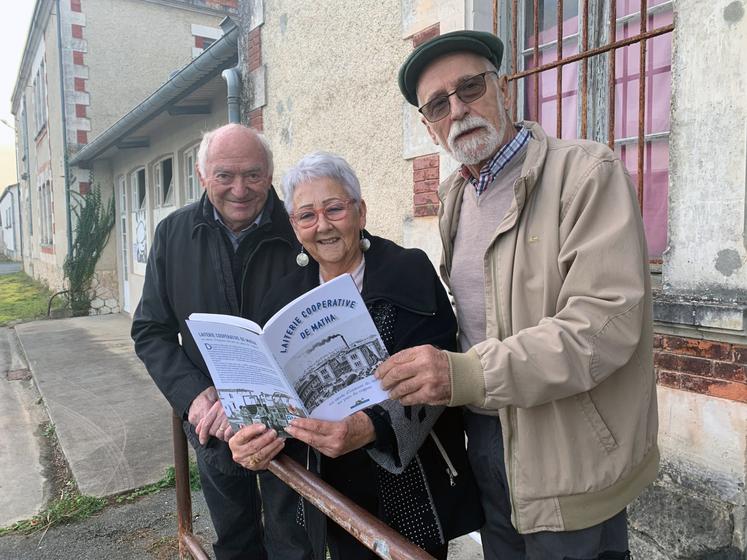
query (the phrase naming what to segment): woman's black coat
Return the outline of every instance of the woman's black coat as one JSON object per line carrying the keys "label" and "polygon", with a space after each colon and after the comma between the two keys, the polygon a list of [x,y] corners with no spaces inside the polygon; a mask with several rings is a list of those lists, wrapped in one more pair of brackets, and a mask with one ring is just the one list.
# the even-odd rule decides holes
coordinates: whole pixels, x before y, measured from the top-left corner
{"label": "woman's black coat", "polygon": [[[483,521],[477,488],[467,460],[461,409],[422,406],[404,407],[391,400],[367,410],[376,430],[377,440],[368,450],[368,459],[377,473],[378,511],[372,511],[419,546],[429,549],[480,527]],[[456,348],[456,322],[450,301],[428,257],[420,249],[405,249],[388,240],[368,235],[372,247],[366,252],[362,296],[391,355],[406,348],[428,344],[451,351]],[[319,265],[312,259],[309,265],[283,277],[269,293],[260,313],[264,321],[290,301],[319,285]],[[370,477],[361,475],[359,481],[347,475],[339,490],[353,498],[366,502],[364,494],[373,486]],[[415,470],[427,480],[427,490],[408,492]],[[454,477],[429,433],[435,431],[458,476]],[[430,501],[438,519],[431,514],[435,527],[423,528],[429,516],[423,509],[433,510],[421,501]],[[321,474],[335,470],[334,463],[340,459],[322,459]],[[382,332],[381,316],[388,318],[388,332]],[[397,503],[386,503],[392,496],[396,496]],[[371,456],[380,464],[375,467]],[[364,452],[359,450],[347,455]]]}

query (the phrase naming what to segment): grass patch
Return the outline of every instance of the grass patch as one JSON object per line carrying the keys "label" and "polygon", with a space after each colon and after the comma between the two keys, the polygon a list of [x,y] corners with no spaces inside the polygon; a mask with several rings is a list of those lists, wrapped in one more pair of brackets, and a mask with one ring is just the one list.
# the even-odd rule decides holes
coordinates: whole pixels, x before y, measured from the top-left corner
{"label": "grass patch", "polygon": [[[156,493],[164,489],[175,487],[175,470],[172,465],[166,469],[165,477],[156,482],[122,495],[115,498],[116,503],[132,502],[140,497]],[[190,460],[189,471],[190,487],[192,491],[197,491],[201,489],[199,474],[196,463]]]}
{"label": "grass patch", "polygon": [[[26,321],[46,316],[48,301],[52,294],[45,286],[29,277],[24,272],[19,272],[0,276],[0,326],[4,326],[11,322]],[[60,298],[55,298],[56,307],[60,307],[63,303]]]}
{"label": "grass patch", "polygon": [[52,502],[43,510],[31,519],[20,521],[6,528],[0,528],[0,536],[11,534],[18,534],[27,535],[59,525],[85,519],[101,510],[107,503],[106,499],[81,495],[74,484],[68,483],[57,499]]}

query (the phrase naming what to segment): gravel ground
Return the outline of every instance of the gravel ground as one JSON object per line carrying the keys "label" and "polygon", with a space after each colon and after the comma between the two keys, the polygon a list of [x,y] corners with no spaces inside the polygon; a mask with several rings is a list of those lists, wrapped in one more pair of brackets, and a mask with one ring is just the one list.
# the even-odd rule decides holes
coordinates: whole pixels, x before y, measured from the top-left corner
{"label": "gravel ground", "polygon": [[[11,560],[177,560],[175,490],[169,489],[139,499],[135,502],[110,506],[88,519],[78,522],[49,529],[46,533],[40,532],[28,536],[8,535],[0,538],[0,560]],[[206,551],[212,552],[209,544],[215,536],[201,492],[192,492],[193,530],[201,540]]]}

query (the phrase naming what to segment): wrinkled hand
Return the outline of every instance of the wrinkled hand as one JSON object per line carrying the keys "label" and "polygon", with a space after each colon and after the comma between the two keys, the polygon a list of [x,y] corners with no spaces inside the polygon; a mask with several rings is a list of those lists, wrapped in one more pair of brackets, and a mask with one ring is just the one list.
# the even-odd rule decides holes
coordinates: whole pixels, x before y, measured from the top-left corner
{"label": "wrinkled hand", "polygon": [[190,406],[188,414],[188,420],[194,427],[201,445],[206,445],[210,435],[227,442],[234,433],[229,423],[219,399],[217,391],[214,387],[208,387],[195,398]]}
{"label": "wrinkled hand", "polygon": [[313,447],[327,457],[335,458],[361,447],[375,440],[375,430],[369,417],[364,412],[358,412],[340,421],[334,422],[305,418],[297,418],[291,421],[290,425],[285,428],[289,434]]}
{"label": "wrinkled hand", "polygon": [[406,349],[395,354],[378,367],[375,375],[381,382],[384,389],[388,391],[391,399],[400,401],[402,405],[428,404],[433,405],[447,405],[451,398],[451,388],[450,369],[447,354],[429,345]]}
{"label": "wrinkled hand", "polygon": [[267,469],[271,460],[283,449],[285,442],[283,438],[278,438],[276,430],[269,430],[262,424],[251,424],[240,429],[228,442],[234,461],[251,470],[262,470]]}

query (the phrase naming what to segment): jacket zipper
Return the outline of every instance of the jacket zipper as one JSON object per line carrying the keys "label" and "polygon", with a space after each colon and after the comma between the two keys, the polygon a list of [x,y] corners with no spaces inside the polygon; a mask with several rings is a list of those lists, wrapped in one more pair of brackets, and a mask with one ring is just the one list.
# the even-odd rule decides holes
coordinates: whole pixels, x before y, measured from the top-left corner
{"label": "jacket zipper", "polygon": [[[511,406],[507,406],[505,411],[509,421],[509,425],[507,430],[508,436],[508,441],[503,442],[505,451],[504,462],[508,470],[509,489],[509,498],[512,510],[515,515],[516,530],[520,532],[520,526],[518,516],[518,511],[515,499],[515,489],[516,465],[514,459],[513,444],[514,434],[516,433],[515,416]],[[502,335],[507,334],[509,329],[504,324],[504,318],[501,311],[499,286],[496,280],[499,275],[498,270],[498,263],[494,256],[495,252],[491,250],[490,257],[490,265],[493,289],[498,332],[497,337],[502,340]],[[514,184],[515,191],[518,183],[524,179],[520,177]],[[498,232],[496,237],[504,233],[510,228]],[[516,227],[516,222],[514,222],[512,228]],[[518,208],[516,212],[521,212]],[[494,238],[493,243],[497,242]],[[517,215],[516,221],[519,219]]]}
{"label": "jacket zipper", "polygon": [[449,478],[450,486],[453,487],[457,484],[454,479],[459,475],[448,455],[445,449],[441,443],[434,430],[430,430],[430,435],[434,441],[442,457],[447,465],[446,471]]}

